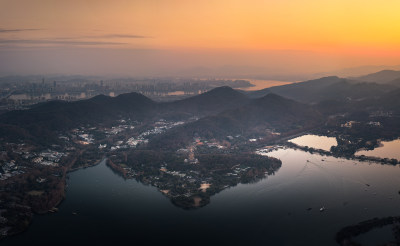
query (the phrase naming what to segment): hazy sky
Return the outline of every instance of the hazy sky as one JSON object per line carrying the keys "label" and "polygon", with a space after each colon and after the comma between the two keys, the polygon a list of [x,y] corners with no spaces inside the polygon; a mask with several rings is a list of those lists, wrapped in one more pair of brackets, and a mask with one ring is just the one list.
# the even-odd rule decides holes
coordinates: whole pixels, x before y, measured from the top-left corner
{"label": "hazy sky", "polygon": [[192,0],[146,0],[140,1],[108,0],[0,0],[0,74],[18,74],[37,73],[44,74],[59,73],[153,75],[177,75],[181,74],[210,75],[260,75],[269,76],[303,74],[338,70],[344,68],[371,65],[400,65],[400,0],[324,0]]}

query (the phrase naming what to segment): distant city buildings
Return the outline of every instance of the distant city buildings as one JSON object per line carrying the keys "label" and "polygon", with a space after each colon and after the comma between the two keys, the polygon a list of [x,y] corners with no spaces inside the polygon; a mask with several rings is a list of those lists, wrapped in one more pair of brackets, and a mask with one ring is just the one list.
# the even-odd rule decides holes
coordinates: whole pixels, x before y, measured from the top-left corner
{"label": "distant city buildings", "polygon": [[17,109],[25,109],[33,104],[51,100],[59,100],[72,101],[86,99],[102,94],[114,97],[124,93],[133,92],[138,92],[154,100],[162,101],[178,99],[202,93],[219,86],[230,86],[234,88],[241,88],[252,85],[248,81],[240,80],[195,79],[167,78],[138,79],[130,78],[103,80],[95,78],[78,76],[78,77],[45,78],[31,77],[30,76],[19,78],[0,78],[0,111],[5,111]]}

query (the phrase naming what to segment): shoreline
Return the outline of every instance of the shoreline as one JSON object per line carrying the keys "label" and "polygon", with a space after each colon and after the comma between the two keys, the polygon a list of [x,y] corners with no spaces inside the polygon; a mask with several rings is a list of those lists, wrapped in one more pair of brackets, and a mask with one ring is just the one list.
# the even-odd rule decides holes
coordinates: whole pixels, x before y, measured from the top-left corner
{"label": "shoreline", "polygon": [[[124,163],[122,167],[119,162],[108,159],[106,165],[114,172],[125,179],[134,179],[144,184],[154,186],[159,192],[165,196],[175,205],[180,208],[187,210],[199,208],[209,204],[211,197],[229,187],[233,187],[239,184],[252,182],[266,178],[280,168],[282,164],[281,161],[275,158],[266,156],[262,157],[252,153],[243,153],[232,158],[228,158],[225,154],[206,154],[198,155],[200,162],[194,166],[186,166],[191,168],[184,173],[178,173],[181,171],[168,171],[176,174],[168,174],[166,170],[162,170],[156,165],[153,170],[148,173],[132,169]],[[222,162],[225,158],[229,164],[223,168],[212,169],[205,173],[198,173],[199,177],[183,178],[188,175],[193,175],[191,171],[198,172],[199,168],[206,168],[212,163],[216,161]],[[176,190],[175,182],[182,183],[185,188]],[[173,175],[166,178],[163,184],[157,181],[166,175]],[[182,165],[194,165],[184,163],[182,158]],[[147,164],[152,166],[156,162]],[[152,171],[159,171],[157,175]],[[242,163],[238,165],[232,165],[235,163]],[[156,178],[151,177],[155,175]]]}
{"label": "shoreline", "polygon": [[359,155],[361,156],[354,155],[350,156],[342,155],[336,155],[330,151],[326,151],[321,149],[318,149],[302,146],[289,142],[281,143],[281,144],[289,148],[295,149],[299,149],[306,152],[315,153],[326,156],[330,156],[338,158],[344,158],[350,160],[356,160],[362,162],[371,162],[390,165],[396,165],[400,164],[398,159],[394,159],[384,158],[369,156],[365,156]]}
{"label": "shoreline", "polygon": [[[108,158],[104,156],[101,160],[96,160],[92,165],[86,165],[75,168],[70,168],[75,164],[77,160],[76,155],[66,166],[61,169],[63,169],[63,173],[61,181],[59,182],[60,186],[57,190],[50,194],[60,194],[60,199],[56,201],[53,205],[49,206],[44,209],[34,211],[30,206],[30,211],[27,219],[23,224],[23,228],[12,232],[8,234],[8,230],[6,235],[0,235],[0,242],[5,239],[11,237],[16,236],[20,234],[25,232],[31,225],[34,219],[35,215],[44,215],[57,212],[59,207],[66,198],[67,180],[67,174],[73,172],[83,169],[96,166]],[[79,153],[82,154],[82,152]]]}

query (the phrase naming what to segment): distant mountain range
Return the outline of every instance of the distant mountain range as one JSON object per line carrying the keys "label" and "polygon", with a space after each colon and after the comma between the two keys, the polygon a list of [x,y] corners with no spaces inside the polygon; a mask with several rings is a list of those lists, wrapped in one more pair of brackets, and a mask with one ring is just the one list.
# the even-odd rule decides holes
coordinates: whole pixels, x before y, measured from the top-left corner
{"label": "distant mountain range", "polygon": [[114,98],[102,95],[96,96],[90,99],[72,102],[58,101],[52,101],[35,105],[30,110],[19,110],[13,111],[0,115],[0,135],[16,140],[25,139],[37,141],[44,143],[58,140],[55,132],[70,129],[87,124],[101,122],[109,122],[115,120],[121,115],[134,117],[139,120],[152,117],[157,108],[157,103],[146,97],[138,93],[122,94]]}
{"label": "distant mountain range", "polygon": [[385,65],[375,66],[371,65],[369,66],[365,66],[353,67],[345,68],[327,72],[318,73],[314,74],[314,78],[320,77],[324,77],[334,75],[341,77],[358,77],[367,74],[375,73],[384,70],[400,70],[400,65],[390,65],[392,66]]}
{"label": "distant mountain range", "polygon": [[270,93],[274,93],[300,102],[314,104],[326,100],[361,100],[365,98],[380,96],[396,88],[392,85],[388,84],[383,85],[374,83],[368,83],[331,76],[313,80],[274,87],[252,92],[248,92],[249,97],[255,98],[263,96]]}
{"label": "distant mountain range", "polygon": [[91,99],[71,102],[59,101],[52,101],[36,105],[28,110],[13,111],[0,115],[0,121],[4,123],[24,126],[38,124],[45,124],[47,128],[55,130],[61,130],[73,127],[83,123],[88,123],[118,116],[120,114],[133,114],[138,118],[147,117],[156,107],[156,103],[150,99],[138,93],[132,93],[122,94],[114,98],[102,95],[96,96]]}
{"label": "distant mountain range", "polygon": [[[370,82],[381,84],[387,84],[400,85],[400,83],[397,83],[400,79],[400,71],[392,70],[383,70],[378,72],[358,77],[353,77],[352,79],[359,81]],[[396,82],[393,81],[398,81]]]}
{"label": "distant mountain range", "polygon": [[[238,134],[250,135],[268,130],[276,130],[280,132],[288,132],[306,128],[321,123],[325,115],[358,111],[368,108],[381,108],[388,110],[400,111],[400,89],[394,85],[399,82],[400,78],[392,79],[399,75],[400,71],[386,71],[351,79],[346,79],[333,76],[250,92],[240,92],[226,86],[217,88],[196,96],[172,102],[158,103],[138,93],[122,94],[114,98],[102,95],[86,100],[72,102],[52,101],[35,105],[30,110],[13,111],[0,115],[1,136],[17,139],[29,139],[33,141],[39,138],[45,142],[50,138],[55,138],[55,132],[71,129],[85,124],[100,123],[106,124],[122,117],[127,117],[140,121],[148,121],[159,118],[187,119],[194,116],[199,117],[197,121],[183,125],[166,133],[162,137],[173,139],[174,134],[181,142],[189,141],[195,133],[200,133],[210,138]],[[377,79],[381,83],[374,83]],[[160,136],[159,143],[163,143]]]}

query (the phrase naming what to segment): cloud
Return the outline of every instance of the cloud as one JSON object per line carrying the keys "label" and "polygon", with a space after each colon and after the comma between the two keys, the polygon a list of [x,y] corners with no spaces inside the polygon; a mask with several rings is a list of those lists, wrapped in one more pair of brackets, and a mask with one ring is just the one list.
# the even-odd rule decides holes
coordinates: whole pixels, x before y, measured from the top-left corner
{"label": "cloud", "polygon": [[120,38],[137,39],[141,39],[152,38],[154,37],[139,35],[121,34],[107,34],[103,35],[93,35],[74,37],[58,37],[54,39],[65,40],[72,40],[89,39],[107,39]]}
{"label": "cloud", "polygon": [[42,29],[8,29],[0,28],[0,33],[9,33],[18,32],[31,31],[35,31],[44,30]]}
{"label": "cloud", "polygon": [[0,44],[22,44],[20,45],[28,44],[33,45],[31,44],[37,45],[35,44],[41,45],[39,44],[52,45],[121,45],[126,44],[128,43],[118,42],[112,42],[92,41],[84,41],[66,40],[62,40],[42,39],[37,40],[19,39],[0,39]]}
{"label": "cloud", "polygon": [[[27,39],[22,37],[13,39],[7,38],[0,39],[0,47],[4,48],[7,47],[25,47],[29,46],[33,47],[54,46],[92,46],[113,45],[113,46],[130,44],[127,42],[123,42],[115,39],[138,39],[153,38],[146,36],[141,35],[125,34],[105,34],[103,35],[92,35],[72,37],[56,37],[36,39]],[[0,28],[0,33],[7,33],[40,30],[44,29],[4,29]]]}
{"label": "cloud", "polygon": [[[136,39],[149,38],[153,38],[149,36],[140,35],[128,34],[105,34],[103,35],[95,35],[78,37],[60,38],[56,38],[59,39],[74,39],[93,38],[123,38]],[[45,29],[29,28],[18,28],[12,29],[0,28],[0,33],[15,33],[29,31],[38,31],[43,30]]]}
{"label": "cloud", "polygon": [[106,35],[98,36],[94,36],[92,37],[107,38],[135,38],[133,39],[138,38],[151,38],[151,37],[139,35],[120,34],[110,34]]}

